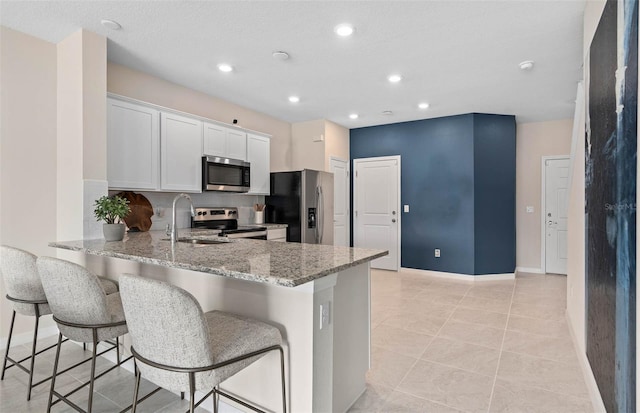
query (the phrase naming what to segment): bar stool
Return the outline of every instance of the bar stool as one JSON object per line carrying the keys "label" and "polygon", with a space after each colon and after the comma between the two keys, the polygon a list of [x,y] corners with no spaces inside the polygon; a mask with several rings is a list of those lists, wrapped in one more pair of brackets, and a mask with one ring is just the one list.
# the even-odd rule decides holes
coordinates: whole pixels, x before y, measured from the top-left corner
{"label": "bar stool", "polygon": [[[6,297],[12,304],[13,310],[0,380],[3,380],[7,369],[15,366],[29,374],[27,400],[30,400],[32,389],[37,386],[51,379],[51,375],[33,384],[33,375],[36,356],[56,346],[55,344],[36,352],[39,322],[40,316],[52,314],[37,270],[36,261],[37,257],[27,251],[3,245],[0,249],[0,269],[7,293]],[[16,361],[9,354],[16,313],[22,315],[35,317],[35,323],[31,355]],[[107,294],[117,292],[118,288],[115,282],[105,279],[100,279],[101,285]],[[30,365],[28,369],[20,364],[30,359]],[[12,363],[7,366],[7,362]]]}
{"label": "bar stool", "polygon": [[[84,411],[67,397],[89,384],[88,413],[92,411],[94,381],[132,358],[120,359],[118,340],[114,343],[109,341],[127,333],[127,327],[120,297],[120,293],[106,294],[100,283],[99,278],[80,265],[51,257],[39,257],[37,261],[37,267],[54,319],[60,331],[57,347],[47,411],[50,412],[52,406],[61,400],[78,411]],[[64,395],[55,390],[55,384],[63,335],[72,340],[85,343],[92,343],[93,347],[92,357],[82,361],[71,368],[91,360],[91,373],[89,381],[82,384]],[[117,351],[117,364],[96,375],[96,357],[114,349]],[[98,353],[97,345],[101,341],[106,341],[109,345],[107,349]]]}
{"label": "bar stool", "polygon": [[[275,327],[259,321],[233,314],[217,311],[204,313],[195,298],[184,290],[166,283],[131,275],[122,275],[120,281],[122,300],[132,342],[131,352],[136,362],[136,380],[132,413],[136,412],[136,402],[141,376],[165,389],[176,392],[190,391],[190,413],[210,395],[214,396],[214,412],[218,412],[218,396],[224,396],[252,410],[260,412],[261,410],[221,390],[219,384],[259,359],[271,351],[279,351],[283,410],[286,413],[286,402],[284,364],[281,332]],[[196,390],[207,390],[207,394],[197,404],[194,399]]]}

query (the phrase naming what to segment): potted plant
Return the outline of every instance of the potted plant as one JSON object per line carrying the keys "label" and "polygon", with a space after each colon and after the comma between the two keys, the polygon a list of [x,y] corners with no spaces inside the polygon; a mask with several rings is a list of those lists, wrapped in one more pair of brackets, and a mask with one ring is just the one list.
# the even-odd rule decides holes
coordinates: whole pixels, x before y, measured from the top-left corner
{"label": "potted plant", "polygon": [[128,200],[118,196],[108,197],[110,196],[104,196],[95,201],[94,216],[100,221],[104,221],[103,228],[103,233],[106,241],[121,241],[124,236],[126,227],[122,221],[130,212],[129,202]]}

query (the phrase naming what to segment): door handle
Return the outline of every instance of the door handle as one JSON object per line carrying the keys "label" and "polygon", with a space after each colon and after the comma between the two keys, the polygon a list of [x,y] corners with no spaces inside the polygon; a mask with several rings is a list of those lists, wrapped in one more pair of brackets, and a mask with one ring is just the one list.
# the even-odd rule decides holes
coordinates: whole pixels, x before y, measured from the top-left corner
{"label": "door handle", "polygon": [[395,223],[396,221],[396,219],[392,219],[392,223]]}
{"label": "door handle", "polygon": [[396,211],[392,211],[392,215],[396,215]]}

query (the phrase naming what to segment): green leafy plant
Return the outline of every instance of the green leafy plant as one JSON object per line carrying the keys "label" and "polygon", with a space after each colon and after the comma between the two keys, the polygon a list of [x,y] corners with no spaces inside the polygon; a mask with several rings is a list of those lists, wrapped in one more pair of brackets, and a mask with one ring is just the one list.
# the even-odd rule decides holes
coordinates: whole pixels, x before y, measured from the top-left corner
{"label": "green leafy plant", "polygon": [[129,202],[127,199],[117,196],[110,197],[108,196],[104,196],[95,201],[94,216],[100,221],[104,221],[108,224],[113,224],[121,222],[130,212]]}

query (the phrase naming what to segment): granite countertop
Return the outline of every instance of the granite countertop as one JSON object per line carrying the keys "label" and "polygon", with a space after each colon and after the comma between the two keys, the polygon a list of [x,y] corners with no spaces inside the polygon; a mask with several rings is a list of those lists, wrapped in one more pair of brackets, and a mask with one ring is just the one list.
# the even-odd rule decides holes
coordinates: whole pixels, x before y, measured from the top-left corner
{"label": "granite countertop", "polygon": [[[219,244],[194,244],[179,242],[172,245],[164,231],[150,231],[148,232],[128,233],[123,241],[107,242],[103,239],[56,242],[51,242],[48,246],[82,252],[86,254],[117,258],[169,267],[195,271],[233,278],[290,287],[294,287],[389,254],[388,251],[323,245],[275,242],[247,239],[235,239]],[[203,239],[218,239],[216,230],[194,230],[184,229],[179,232],[180,238]]]}

